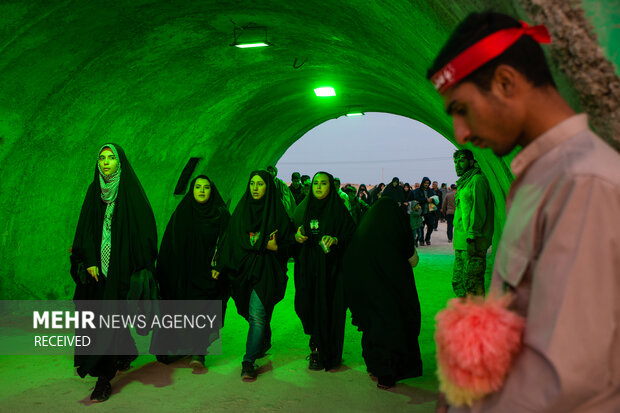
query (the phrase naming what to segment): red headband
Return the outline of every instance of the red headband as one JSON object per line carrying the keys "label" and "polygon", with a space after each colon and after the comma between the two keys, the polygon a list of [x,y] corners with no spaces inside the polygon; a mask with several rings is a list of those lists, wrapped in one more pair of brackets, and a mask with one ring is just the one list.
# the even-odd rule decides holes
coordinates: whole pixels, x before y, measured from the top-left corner
{"label": "red headband", "polygon": [[477,69],[502,53],[517,41],[522,35],[529,35],[535,40],[540,43],[551,43],[550,35],[545,26],[541,25],[529,27],[526,22],[520,21],[522,27],[518,28],[511,28],[500,30],[484,38],[462,52],[431,77],[431,80],[438,91],[443,92],[457,83]]}

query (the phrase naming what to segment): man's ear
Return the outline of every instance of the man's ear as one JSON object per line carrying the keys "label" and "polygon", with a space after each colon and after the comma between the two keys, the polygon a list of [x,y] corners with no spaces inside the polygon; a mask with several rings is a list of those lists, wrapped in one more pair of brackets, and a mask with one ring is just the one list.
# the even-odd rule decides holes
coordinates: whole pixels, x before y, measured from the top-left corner
{"label": "man's ear", "polygon": [[522,75],[511,66],[502,64],[496,68],[492,81],[492,89],[494,89],[502,96],[508,98],[512,98],[518,93],[521,86],[521,82],[524,80]]}

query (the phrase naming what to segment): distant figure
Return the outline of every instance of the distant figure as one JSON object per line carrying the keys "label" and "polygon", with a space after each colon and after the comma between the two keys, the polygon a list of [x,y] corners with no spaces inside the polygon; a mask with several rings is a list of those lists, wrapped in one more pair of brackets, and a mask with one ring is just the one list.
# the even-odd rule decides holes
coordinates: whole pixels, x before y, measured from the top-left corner
{"label": "distant figure", "polygon": [[358,199],[359,199],[367,204],[369,203],[369,194],[367,188],[365,184],[360,184],[359,189],[358,187],[357,195]]}
{"label": "distant figure", "polygon": [[299,172],[293,172],[291,176],[291,184],[289,185],[289,189],[293,196],[295,200],[296,206],[303,200],[304,196],[303,188],[301,182],[301,177]]}
{"label": "distant figure", "polygon": [[441,218],[441,214],[440,207],[442,205],[443,199],[443,192],[439,189],[437,181],[433,181],[431,187],[434,193],[438,198],[438,203],[436,204],[435,215],[434,230],[438,230],[438,224]]}
{"label": "distant figure", "polygon": [[287,213],[292,222],[294,214],[295,209],[297,205],[295,201],[294,197],[290,190],[284,181],[277,177],[278,170],[275,166],[269,165],[266,169],[271,176],[274,181],[276,189]]}
{"label": "distant figure", "polygon": [[412,269],[417,265],[418,257],[414,245],[413,234],[408,224],[406,215],[390,197],[384,197],[377,201],[368,212],[356,232],[346,252],[343,263],[344,285],[347,302],[352,314],[352,321],[363,333],[362,340],[363,356],[369,373],[378,377],[378,387],[384,389],[394,386],[398,380],[422,376],[422,363],[418,339],[421,323],[420,305]]}
{"label": "distant figure", "polygon": [[447,237],[449,242],[452,242],[453,238],[453,223],[455,211],[455,206],[456,184],[451,184],[451,190],[447,192],[442,204],[442,213],[446,219],[447,225]]}
{"label": "distant figure", "polygon": [[435,227],[436,205],[435,201],[432,197],[436,194],[434,192],[430,187],[431,180],[427,177],[424,177],[421,182],[419,188],[414,191],[414,200],[418,201],[422,209],[422,214],[424,221],[424,225],[426,228],[426,233],[424,239],[424,243],[420,243],[420,245],[431,245],[431,235]]}
{"label": "distant figure", "polygon": [[385,187],[385,183],[379,183],[379,184],[372,188],[369,195],[370,195],[369,200],[369,205],[371,205],[379,199],[381,193]]}
{"label": "distant figure", "polygon": [[359,200],[356,196],[356,191],[357,191],[355,187],[351,185],[346,185],[344,191],[347,195],[349,199],[349,204],[350,208],[349,211],[352,217],[355,224],[357,225],[361,221],[362,215],[362,208],[363,210],[362,203],[363,201]]}
{"label": "distant figure", "polygon": [[424,245],[424,239],[423,226],[424,226],[422,214],[422,208],[418,201],[414,200],[410,202],[409,209],[410,225],[413,232],[416,249],[420,245]]}
{"label": "distant figure", "polygon": [[310,176],[304,174],[304,175],[301,176],[301,182],[303,190],[304,196],[304,198],[310,193],[312,184]]}
{"label": "distant figure", "polygon": [[492,242],[494,227],[494,200],[488,182],[475,161],[472,152],[466,149],[456,151],[453,155],[456,173],[459,178],[456,183],[458,191],[455,197],[454,240],[455,259],[452,284],[455,294],[460,297],[467,295],[484,295],[486,260],[487,251]]}
{"label": "distant figure", "polygon": [[341,183],[340,178],[334,176],[333,180],[333,184],[337,194],[343,202],[348,211],[351,211],[351,206],[350,204],[348,195],[341,189]]}
{"label": "distant figure", "polygon": [[391,182],[391,183],[387,185],[381,194],[381,197],[389,197],[396,201],[399,207],[403,206],[404,200],[404,193],[403,189],[400,185],[399,177],[394,177]]}

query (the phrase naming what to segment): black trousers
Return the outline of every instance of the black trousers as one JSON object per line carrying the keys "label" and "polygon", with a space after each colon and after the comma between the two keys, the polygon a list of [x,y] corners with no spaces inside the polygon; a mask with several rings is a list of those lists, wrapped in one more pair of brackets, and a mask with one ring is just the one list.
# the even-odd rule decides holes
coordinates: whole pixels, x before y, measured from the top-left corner
{"label": "black trousers", "polygon": [[431,235],[434,229],[436,220],[436,215],[435,211],[434,211],[424,215],[423,214],[424,224],[423,231],[425,226],[426,227],[425,240],[425,242],[430,242]]}
{"label": "black trousers", "polygon": [[454,214],[446,214],[447,228],[447,236],[449,241],[452,241],[453,237],[453,226]]}

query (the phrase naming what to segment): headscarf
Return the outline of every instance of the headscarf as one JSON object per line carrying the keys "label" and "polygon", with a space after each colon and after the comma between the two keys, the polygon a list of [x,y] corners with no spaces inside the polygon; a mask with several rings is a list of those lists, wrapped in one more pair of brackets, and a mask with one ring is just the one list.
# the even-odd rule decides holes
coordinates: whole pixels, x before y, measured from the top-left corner
{"label": "headscarf", "polygon": [[98,153],[98,157],[100,156],[102,151],[106,148],[108,148],[112,151],[116,158],[118,163],[118,169],[112,175],[105,175],[101,167],[97,157],[97,169],[99,173],[99,179],[101,191],[101,199],[106,203],[113,203],[116,199],[120,183],[121,171],[121,163],[118,152],[113,144],[104,144],[100,149]]}
{"label": "headscarf", "polygon": [[[295,211],[295,227],[303,226],[305,235],[310,238],[307,242],[315,244],[319,243],[323,235],[328,235],[337,236],[341,231],[348,224],[352,226],[351,235],[354,230],[354,226],[350,215],[338,193],[334,185],[334,179],[332,175],[323,171],[319,171],[313,176],[312,183],[318,174],[323,174],[328,177],[330,190],[326,197],[322,199],[317,199],[312,191],[302,202]],[[317,220],[319,226],[317,234],[313,234],[312,228],[316,225]]]}
{"label": "headscarf", "polygon": [[[257,170],[250,174],[246,190],[234,211],[225,234],[225,238],[218,254],[217,268],[223,267],[237,271],[242,265],[249,252],[259,253],[265,250],[271,233],[277,230],[276,239],[285,239],[292,238],[289,218],[285,210],[271,175],[266,170]],[[266,184],[266,194],[260,199],[256,200],[252,197],[249,183],[254,176],[260,176]]]}
{"label": "headscarf", "polygon": [[[191,181],[188,192],[183,198],[173,213],[167,226],[161,243],[156,273],[162,292],[162,299],[188,299],[210,297],[210,299],[219,299],[220,287],[218,283],[211,278],[211,263],[215,250],[218,238],[226,227],[230,215],[222,198],[214,182],[205,175],[199,175]],[[204,203],[199,203],[194,196],[194,187],[197,180],[202,178],[209,181],[211,189],[210,198]]]}

